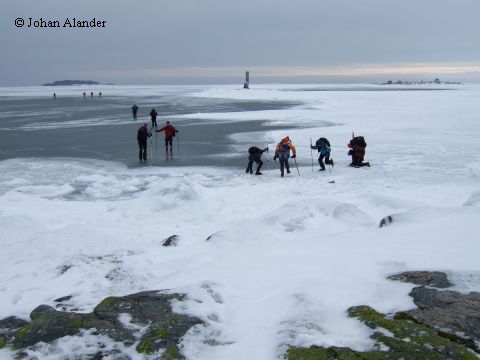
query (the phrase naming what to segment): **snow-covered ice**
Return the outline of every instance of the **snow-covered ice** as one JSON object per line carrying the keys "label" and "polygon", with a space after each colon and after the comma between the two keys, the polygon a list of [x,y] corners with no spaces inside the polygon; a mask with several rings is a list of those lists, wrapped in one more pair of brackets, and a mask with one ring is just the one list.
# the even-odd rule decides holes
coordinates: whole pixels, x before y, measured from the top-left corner
{"label": "snow-covered ice", "polygon": [[[72,294],[71,305],[87,313],[105,297],[154,289],[188,293],[188,301],[174,304],[177,311],[201,317],[208,326],[194,328],[183,340],[183,352],[188,359],[280,359],[287,345],[348,346],[358,350],[370,348],[369,328],[346,316],[348,306],[367,304],[384,313],[412,308],[413,304],[408,294],[413,285],[390,281],[385,276],[407,270],[446,270],[459,291],[480,291],[478,224],[480,217],[480,85],[465,85],[442,91],[319,91],[307,86],[268,85],[243,91],[229,85],[195,90],[193,96],[292,101],[305,104],[285,110],[195,115],[202,119],[261,120],[300,126],[292,131],[270,130],[261,140],[273,147],[278,140],[288,134],[297,148],[301,177],[291,161],[292,173],[283,179],[271,154],[264,154],[264,176],[250,176],[242,170],[208,167],[161,168],[153,167],[130,169],[121,164],[89,159],[13,159],[0,162],[0,319],[12,314],[27,319],[30,311],[40,304],[54,305],[53,299]],[[31,350],[33,355],[47,359],[56,354],[80,353],[95,345],[91,335],[61,339],[53,349],[51,345]],[[311,167],[310,140],[322,136],[329,138],[336,167],[319,174],[315,153],[313,173]],[[366,159],[373,167],[357,169],[348,167],[347,144],[352,131],[367,138]],[[162,247],[163,240],[174,234],[179,236],[178,247]],[[382,228],[377,227],[382,217],[393,214],[394,223]],[[245,139],[245,133],[232,136]],[[27,89],[28,97],[37,94]],[[0,354],[9,357],[5,349]]]}

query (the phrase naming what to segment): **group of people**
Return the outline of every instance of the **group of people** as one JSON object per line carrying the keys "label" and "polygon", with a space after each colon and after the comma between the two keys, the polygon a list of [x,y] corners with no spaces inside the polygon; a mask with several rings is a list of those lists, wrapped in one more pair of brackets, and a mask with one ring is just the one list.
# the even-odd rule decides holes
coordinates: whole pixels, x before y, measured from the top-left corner
{"label": "group of people", "polygon": [[[158,113],[153,107],[149,114],[151,118],[151,130],[148,130],[148,126],[145,122],[138,130],[137,135],[137,139],[139,147],[139,157],[140,161],[147,161],[147,139],[152,136],[152,131],[165,133],[165,153],[172,156],[173,152],[173,139],[179,131],[167,120],[163,128],[157,129],[157,119]],[[290,157],[294,159],[296,165],[296,149],[289,137],[287,136],[278,143],[275,149],[273,160],[279,160],[281,177],[284,177],[286,169],[287,174],[291,174],[289,162]],[[367,144],[363,136],[355,136],[352,132],[352,138],[347,146],[350,148],[348,155],[353,158],[349,166],[356,167],[370,166],[369,162],[364,162],[365,150]],[[320,167],[319,171],[325,171],[325,164],[334,166],[334,162],[331,158],[331,145],[328,139],[324,137],[320,137],[314,144],[310,144],[311,150],[317,150],[319,155],[318,160]],[[255,146],[251,146],[248,150],[249,155],[246,173],[253,174],[253,163],[257,164],[255,175],[262,175],[261,170],[263,163],[261,159],[262,154],[269,151],[268,147],[261,149]],[[132,107],[133,120],[136,120],[139,107],[135,103]]]}
{"label": "group of people", "polygon": [[[90,92],[90,97],[94,98],[92,97],[94,97],[94,93],[92,92]],[[83,97],[85,100],[86,96],[86,92],[83,92]],[[100,97],[102,96],[102,92],[99,92],[98,96]]]}
{"label": "group of people", "polygon": [[[157,120],[158,112],[154,109],[156,108],[152,108],[149,114],[151,118],[152,128],[157,128]],[[134,121],[135,120],[137,120],[137,116],[139,108],[135,103],[131,108]]]}
{"label": "group of people", "polygon": [[[281,177],[284,177],[286,169],[287,174],[291,174],[289,163],[289,157],[293,158],[296,163],[296,149],[288,136],[284,138],[277,144],[273,160],[279,160]],[[367,144],[362,136],[352,136],[352,138],[347,146],[350,148],[348,155],[353,157],[350,166],[355,167],[370,166],[369,162],[364,162],[365,150]],[[325,164],[334,166],[334,161],[330,158],[331,148],[330,142],[325,137],[321,137],[314,143],[316,145],[310,144],[310,148],[313,150],[317,150],[319,154],[318,161],[320,167],[319,171],[325,171]],[[260,170],[263,165],[261,158],[262,154],[269,151],[268,147],[261,149],[255,146],[251,146],[248,150],[249,155],[246,173],[253,174],[253,162],[257,163],[255,175],[262,175]]]}
{"label": "group of people", "polygon": [[[92,98],[94,97],[94,93],[92,92],[90,92],[90,97]],[[85,93],[87,92],[83,92],[83,98],[85,99],[87,94]],[[57,96],[56,93],[53,93],[53,97],[55,100]],[[102,92],[99,92],[98,97],[102,97]]]}
{"label": "group of people", "polygon": [[[139,158],[140,162],[144,161],[145,163],[147,160],[147,142],[148,138],[152,136],[152,132],[154,128],[152,125],[151,130],[148,130],[148,126],[146,122],[137,130],[137,140],[139,148]],[[173,155],[173,139],[179,131],[167,120],[165,124],[162,128],[158,129],[155,128],[155,133],[161,132],[165,132],[165,149],[166,155],[170,154],[171,158]]]}
{"label": "group of people", "polygon": [[[148,126],[146,122],[138,129],[137,134],[137,140],[139,148],[139,158],[140,162],[144,161],[145,163],[147,160],[147,142],[148,138],[152,136],[153,128],[156,133],[163,132],[165,133],[165,150],[167,157],[170,153],[171,158],[173,155],[173,139],[179,131],[167,120],[165,124],[161,129],[157,129],[157,117],[158,113],[153,107],[150,113],[151,121],[152,125],[150,130],[148,130]],[[134,121],[137,120],[137,116],[139,108],[135,103],[131,108]]]}

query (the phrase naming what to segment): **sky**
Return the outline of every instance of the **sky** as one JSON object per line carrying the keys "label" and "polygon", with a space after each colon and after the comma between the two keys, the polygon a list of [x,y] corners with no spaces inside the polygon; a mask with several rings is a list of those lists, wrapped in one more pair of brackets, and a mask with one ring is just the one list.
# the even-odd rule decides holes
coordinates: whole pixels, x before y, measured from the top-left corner
{"label": "sky", "polygon": [[[154,84],[243,83],[245,70],[250,70],[251,82],[355,82],[395,80],[431,80],[435,78],[452,81],[480,81],[480,0],[256,0],[88,0],[76,1],[54,0],[16,0],[3,2],[0,6],[0,86],[38,85],[56,80],[69,79],[93,80],[105,83],[128,84]],[[105,27],[93,28],[63,27],[67,18],[72,23],[73,19],[105,21]],[[59,22],[60,28],[34,27],[39,20]],[[14,25],[17,18],[24,19],[24,27]]]}

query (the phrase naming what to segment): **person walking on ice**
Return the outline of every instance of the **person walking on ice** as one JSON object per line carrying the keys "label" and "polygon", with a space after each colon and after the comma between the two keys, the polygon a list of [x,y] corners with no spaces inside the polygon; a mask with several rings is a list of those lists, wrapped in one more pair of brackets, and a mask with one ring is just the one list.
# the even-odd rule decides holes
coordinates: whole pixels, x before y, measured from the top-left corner
{"label": "person walking on ice", "polygon": [[137,114],[139,107],[135,104],[131,107],[132,111],[133,119],[136,120],[137,120]]}
{"label": "person walking on ice", "polygon": [[157,123],[156,119],[158,114],[156,110],[154,109],[156,108],[152,108],[151,112],[150,113],[152,125],[152,128],[157,128]]}
{"label": "person walking on ice", "polygon": [[166,121],[165,126],[157,130],[154,131],[158,132],[156,133],[164,131],[165,133],[165,149],[167,157],[169,151],[171,156],[172,156],[173,148],[173,137],[175,137],[178,131],[175,127],[171,125],[169,121]]}
{"label": "person walking on ice", "polygon": [[288,174],[290,174],[290,169],[288,161],[290,157],[290,151],[292,151],[292,158],[296,159],[296,150],[288,136],[284,138],[277,144],[275,152],[274,161],[278,158],[280,163],[280,167],[281,177],[284,177],[284,169],[286,168]]}
{"label": "person walking on ice", "polygon": [[253,173],[253,162],[255,162],[258,164],[256,170],[255,175],[264,175],[260,172],[261,166],[262,168],[263,162],[261,161],[261,157],[264,152],[268,152],[268,147],[264,149],[263,150],[257,147],[253,146],[248,149],[249,155],[249,161],[247,166],[246,173],[254,174]]}
{"label": "person walking on ice", "polygon": [[141,163],[143,159],[146,163],[147,159],[147,139],[152,136],[151,132],[148,131],[148,127],[146,123],[145,123],[138,129],[137,136],[137,140],[139,148],[139,159]]}
{"label": "person walking on ice", "polygon": [[314,150],[318,150],[319,154],[318,162],[320,166],[320,170],[318,171],[325,171],[325,165],[323,161],[324,157],[325,159],[325,163],[332,166],[333,168],[334,164],[333,159],[330,159],[330,155],[331,149],[329,141],[326,138],[322,137],[316,141],[315,145],[311,145],[311,149]]}

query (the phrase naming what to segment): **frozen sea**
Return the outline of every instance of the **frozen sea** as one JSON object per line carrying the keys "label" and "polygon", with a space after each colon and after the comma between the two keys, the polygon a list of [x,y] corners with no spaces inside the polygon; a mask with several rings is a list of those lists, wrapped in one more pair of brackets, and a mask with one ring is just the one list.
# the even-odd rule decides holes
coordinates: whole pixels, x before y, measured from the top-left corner
{"label": "frozen sea", "polygon": [[[480,84],[384,87],[375,85],[289,85],[275,84],[253,86],[248,92],[236,86],[115,86],[93,87],[96,96],[100,90],[104,96],[82,99],[83,88],[0,88],[0,262],[0,319],[12,314],[27,319],[31,311],[40,304],[55,306],[54,299],[72,294],[71,307],[87,312],[105,297],[161,289],[186,293],[189,300],[176,306],[177,311],[198,316],[206,322],[182,339],[182,352],[188,360],[259,359],[281,359],[287,346],[347,346],[361,351],[372,347],[371,330],[345,314],[348,307],[365,304],[387,313],[414,307],[408,294],[413,285],[388,281],[387,275],[408,270],[446,270],[459,292],[480,291],[478,222],[480,217]],[[163,158],[160,143],[148,167],[137,167],[136,131],[153,105],[159,113],[158,121],[171,120],[180,130],[180,151],[169,163]],[[282,179],[270,153],[265,155],[264,177],[244,174],[248,146],[273,146],[288,134],[298,151],[299,169]],[[99,340],[88,336],[64,338],[52,346],[37,347],[26,352],[31,359],[65,359],[96,350]],[[309,148],[310,140],[322,136],[330,139],[335,167],[321,174]],[[350,169],[346,145],[353,131],[367,140],[366,158],[371,168]],[[163,240],[174,234],[179,236],[178,247],[161,247]],[[393,214],[394,222],[385,228],[377,227],[381,218]],[[130,107],[134,102],[140,106],[139,121],[131,119]],[[13,353],[0,349],[0,358],[12,359]],[[128,350],[133,359],[143,359],[133,348]],[[127,350],[111,341],[107,346]]]}

